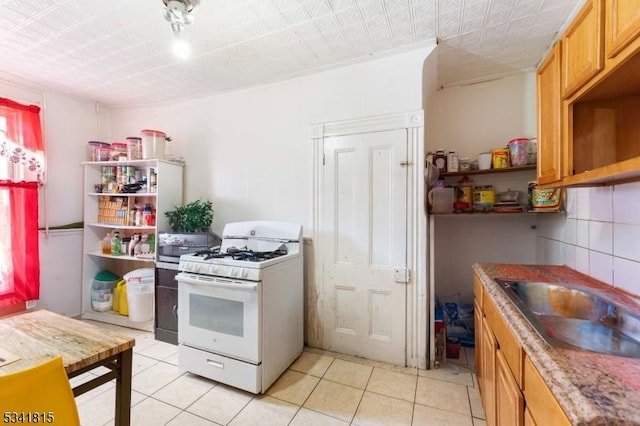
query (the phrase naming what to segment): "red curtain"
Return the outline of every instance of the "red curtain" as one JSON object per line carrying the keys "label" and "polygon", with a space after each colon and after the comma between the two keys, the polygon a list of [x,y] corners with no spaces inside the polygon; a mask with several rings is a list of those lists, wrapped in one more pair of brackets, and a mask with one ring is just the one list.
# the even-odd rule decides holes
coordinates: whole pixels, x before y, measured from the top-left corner
{"label": "red curtain", "polygon": [[6,137],[10,140],[21,145],[30,150],[36,152],[44,152],[39,112],[40,108],[34,105],[24,105],[5,98],[0,98],[0,117],[6,117],[7,123],[7,128]]}
{"label": "red curtain", "polygon": [[[6,176],[0,176],[0,308],[22,302],[38,299],[40,282],[38,232],[38,183],[36,178],[33,182],[14,181],[8,171],[17,165],[29,169],[31,165],[26,156],[20,157],[21,152],[7,150],[5,143],[0,154],[0,160],[6,164],[4,168]],[[3,140],[7,140],[23,147],[30,152],[42,154],[44,150],[39,112],[40,107],[23,105],[8,99],[0,98],[0,119],[6,122],[6,133],[2,132]]]}
{"label": "red curtain", "polygon": [[8,244],[9,251],[5,254],[10,254],[8,268],[10,273],[6,275],[5,292],[0,295],[0,307],[22,302],[39,299],[39,287],[40,279],[39,260],[38,227],[38,184],[34,182],[22,182],[16,183],[8,181],[0,181],[0,196],[9,201],[7,208],[9,215],[3,215],[0,226],[9,238]]}

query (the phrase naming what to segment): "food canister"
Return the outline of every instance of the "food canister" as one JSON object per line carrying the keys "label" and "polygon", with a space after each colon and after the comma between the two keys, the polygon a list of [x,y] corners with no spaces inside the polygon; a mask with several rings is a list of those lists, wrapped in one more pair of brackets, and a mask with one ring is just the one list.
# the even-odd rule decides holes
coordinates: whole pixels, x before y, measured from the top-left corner
{"label": "food canister", "polygon": [[508,148],[499,148],[492,150],[492,161],[494,169],[501,169],[510,167],[510,153]]}
{"label": "food canister", "polygon": [[160,131],[146,129],[141,131],[142,147],[142,159],[164,159],[165,151],[165,140],[166,134]]}
{"label": "food canister", "polygon": [[89,152],[88,150],[89,157],[89,161],[109,161],[111,158],[111,146],[108,142],[93,141],[89,141],[88,144]]}
{"label": "food canister", "polygon": [[472,210],[473,200],[473,181],[469,177],[465,175],[462,179],[458,181],[458,185],[456,191],[456,201],[454,204],[454,209],[457,211],[468,211]]}
{"label": "food canister", "polygon": [[[479,154],[478,153],[477,169],[482,170],[487,170],[491,169],[491,158],[492,154],[489,152],[484,152]],[[470,168],[473,169],[473,166]]]}
{"label": "food canister", "polygon": [[492,185],[484,185],[480,186],[475,186],[473,193],[473,209],[476,211],[489,211],[492,209],[495,202],[495,192]]}
{"label": "food canister", "polygon": [[528,184],[528,193],[530,200],[531,207],[533,211],[555,211],[560,209],[561,203],[561,188],[551,188],[541,189],[537,188],[537,181],[530,181]]}
{"label": "food canister", "polygon": [[128,160],[138,160],[142,159],[142,139],[139,137],[126,137],[127,148],[127,152]]}
{"label": "food canister", "polygon": [[127,144],[125,143],[117,142],[113,142],[112,144],[111,142],[112,155],[112,159],[115,161],[126,161],[127,159]]}
{"label": "food canister", "polygon": [[509,148],[510,158],[511,162],[511,166],[517,167],[527,165],[528,161],[528,150],[529,138],[518,138],[512,140],[507,144]]}

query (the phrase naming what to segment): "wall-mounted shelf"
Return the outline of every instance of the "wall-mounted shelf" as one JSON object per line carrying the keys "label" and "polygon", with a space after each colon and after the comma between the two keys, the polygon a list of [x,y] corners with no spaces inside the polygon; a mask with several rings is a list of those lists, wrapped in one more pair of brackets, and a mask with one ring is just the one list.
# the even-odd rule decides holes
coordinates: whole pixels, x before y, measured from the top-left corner
{"label": "wall-mounted shelf", "polygon": [[440,173],[440,178],[448,177],[470,175],[494,174],[499,173],[506,173],[522,171],[529,170],[536,170],[536,164],[532,164],[530,165],[497,169],[477,170],[473,170],[458,172],[450,172]]}
{"label": "wall-mounted shelf", "polygon": [[507,217],[528,215],[532,215],[554,213],[564,213],[564,210],[548,210],[544,211],[534,211],[512,212],[478,212],[468,213],[464,212],[456,213],[431,213],[430,216],[443,217],[473,218],[492,217]]}

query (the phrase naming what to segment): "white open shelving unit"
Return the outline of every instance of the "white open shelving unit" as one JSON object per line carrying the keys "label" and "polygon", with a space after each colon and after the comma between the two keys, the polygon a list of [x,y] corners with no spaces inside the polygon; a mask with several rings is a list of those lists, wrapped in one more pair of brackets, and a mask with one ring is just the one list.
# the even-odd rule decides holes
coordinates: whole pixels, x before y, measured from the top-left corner
{"label": "white open shelving unit", "polygon": [[[125,255],[116,256],[102,253],[101,243],[106,234],[118,229],[124,237],[139,233],[155,234],[155,245],[153,253],[157,253],[157,236],[159,232],[171,231],[165,213],[183,203],[183,173],[184,165],[166,160],[134,160],[130,161],[84,162],[84,230],[83,253],[82,294],[82,318],[94,320],[149,331],[154,330],[154,320],[142,322],[131,322],[129,318],[114,311],[99,312],[92,309],[91,300],[91,289],[94,277],[102,270],[108,270],[120,276],[138,268],[154,268],[155,257],[141,258]],[[135,226],[120,224],[99,223],[98,218],[100,197],[128,197],[131,204],[148,203],[155,207],[156,217],[155,226]],[[112,167],[115,166],[132,166],[148,177],[153,169],[157,179],[157,191],[141,193],[114,193],[96,192],[95,185],[101,184],[103,167]]]}

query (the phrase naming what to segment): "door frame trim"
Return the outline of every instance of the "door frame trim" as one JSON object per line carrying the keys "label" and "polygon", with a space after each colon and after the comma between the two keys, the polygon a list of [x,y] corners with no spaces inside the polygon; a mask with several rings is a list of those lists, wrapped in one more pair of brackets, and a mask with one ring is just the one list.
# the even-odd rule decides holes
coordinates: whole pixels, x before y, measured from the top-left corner
{"label": "door frame trim", "polygon": [[313,249],[313,261],[309,272],[307,294],[307,344],[313,347],[323,348],[323,325],[319,318],[323,310],[322,285],[324,281],[322,260],[322,213],[324,206],[322,191],[324,152],[324,138],[402,129],[407,130],[408,154],[413,162],[408,178],[407,220],[413,230],[407,236],[408,267],[410,271],[410,280],[407,286],[406,315],[406,365],[410,367],[426,369],[430,355],[428,351],[429,329],[427,274],[427,216],[423,207],[425,203],[424,184],[424,110],[414,110],[405,112],[373,116],[347,120],[317,123],[312,123],[310,127],[310,136],[313,143],[313,196],[311,206],[313,240],[317,246]]}

